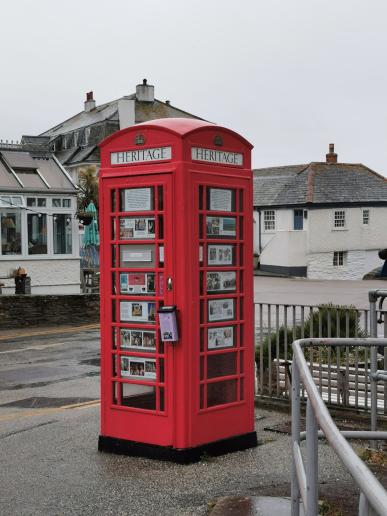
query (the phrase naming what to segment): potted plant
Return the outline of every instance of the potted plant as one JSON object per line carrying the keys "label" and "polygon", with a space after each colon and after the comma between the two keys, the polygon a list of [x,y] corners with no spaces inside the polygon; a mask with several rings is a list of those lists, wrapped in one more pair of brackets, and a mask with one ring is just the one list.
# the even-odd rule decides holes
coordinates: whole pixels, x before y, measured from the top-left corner
{"label": "potted plant", "polygon": [[77,216],[78,220],[85,226],[86,226],[90,225],[93,220],[93,213],[84,211],[78,211]]}

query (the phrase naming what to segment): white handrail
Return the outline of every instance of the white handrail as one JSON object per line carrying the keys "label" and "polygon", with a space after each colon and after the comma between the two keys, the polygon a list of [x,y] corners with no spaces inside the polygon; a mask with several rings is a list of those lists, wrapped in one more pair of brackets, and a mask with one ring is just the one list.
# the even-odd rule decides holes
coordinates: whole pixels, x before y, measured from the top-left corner
{"label": "white handrail", "polygon": [[[310,338],[293,341],[292,394],[292,449],[298,449],[294,445],[300,445],[300,427],[299,423],[300,411],[300,379],[308,395],[308,404],[312,408],[311,413],[316,420],[325,437],[357,484],[371,507],[381,516],[387,516],[387,492],[364,463],[356,454],[343,435],[338,429],[325,405],[310,373],[309,367],[305,359],[302,348],[306,346],[360,346],[365,347],[380,346],[387,347],[387,339],[367,338]],[[299,486],[299,476],[296,472],[296,463],[298,458],[293,457],[292,474],[292,516],[299,516],[299,494],[306,489],[316,479],[306,478],[307,486]],[[307,500],[307,516],[317,515],[317,508]],[[317,433],[317,425],[313,431]],[[317,486],[313,486],[315,492]],[[364,506],[363,502],[360,506]]]}

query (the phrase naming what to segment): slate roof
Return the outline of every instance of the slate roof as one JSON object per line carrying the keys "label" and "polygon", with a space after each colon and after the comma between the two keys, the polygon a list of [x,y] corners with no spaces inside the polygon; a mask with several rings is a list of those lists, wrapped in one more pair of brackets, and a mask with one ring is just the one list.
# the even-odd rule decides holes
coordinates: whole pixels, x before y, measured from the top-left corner
{"label": "slate roof", "polygon": [[[63,122],[44,132],[39,136],[48,136],[53,137],[67,133],[78,129],[96,124],[107,120],[119,122],[118,109],[119,98],[110,102],[100,105],[89,111],[83,111],[77,114]],[[176,117],[202,119],[196,116],[157,99],[152,102],[136,101],[135,106],[135,124],[160,118],[174,118]],[[124,96],[121,99],[130,100],[136,100],[136,94]]]}
{"label": "slate roof", "polygon": [[387,179],[361,164],[313,162],[309,164],[267,168],[254,170],[254,207],[274,206],[279,207],[309,205],[343,205],[356,203],[361,204],[387,204]]}
{"label": "slate roof", "polygon": [[[142,123],[161,118],[182,118],[202,120],[201,118],[175,107],[168,103],[155,99],[150,102],[137,100],[136,94],[131,94],[96,107],[88,111],[83,111],[66,120],[41,134],[40,138],[48,138],[53,143],[64,138],[70,138],[64,149],[61,144],[52,148],[60,162],[65,166],[74,166],[88,163],[92,164],[99,163],[100,159],[98,144],[108,136],[120,129],[119,112],[119,100],[135,100],[135,124]],[[78,135],[76,143],[73,136],[76,131]],[[86,129],[90,132],[87,138],[85,133]]]}
{"label": "slate roof", "polygon": [[15,145],[13,149],[0,147],[0,191],[27,192],[39,192],[46,193],[63,192],[75,194],[78,190],[67,173],[52,154],[45,152],[26,151],[23,145]]}

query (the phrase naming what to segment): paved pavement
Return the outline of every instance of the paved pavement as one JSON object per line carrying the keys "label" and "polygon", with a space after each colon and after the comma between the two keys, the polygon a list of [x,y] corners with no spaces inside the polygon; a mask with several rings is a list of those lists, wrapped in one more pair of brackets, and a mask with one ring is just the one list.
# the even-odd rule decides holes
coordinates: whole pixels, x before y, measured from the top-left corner
{"label": "paved pavement", "polygon": [[[26,515],[151,515],[204,515],[209,513],[219,498],[231,495],[243,497],[257,495],[289,496],[290,460],[290,438],[286,435],[265,431],[264,427],[289,421],[290,415],[257,409],[257,430],[260,444],[257,448],[220,457],[206,459],[196,464],[185,466],[144,459],[103,454],[97,451],[99,424],[98,332],[91,329],[70,333],[37,335],[15,339],[10,336],[0,342],[0,512],[1,516]],[[327,446],[320,444],[320,474],[322,494],[328,496],[338,488],[346,496],[357,493],[351,480]]]}
{"label": "paved pavement", "polygon": [[363,309],[369,307],[368,292],[373,289],[387,289],[387,281],[379,280],[338,281],[334,280],[330,281],[324,280],[325,281],[298,279],[255,276],[254,283],[255,301],[262,303],[298,304],[305,305],[315,305],[332,302],[333,304],[352,305]]}

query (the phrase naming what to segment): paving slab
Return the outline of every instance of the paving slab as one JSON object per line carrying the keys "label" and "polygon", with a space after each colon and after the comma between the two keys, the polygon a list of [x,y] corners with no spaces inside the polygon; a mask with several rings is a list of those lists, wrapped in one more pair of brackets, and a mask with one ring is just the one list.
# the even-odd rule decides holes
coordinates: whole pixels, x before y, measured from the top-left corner
{"label": "paving slab", "polygon": [[[255,496],[249,497],[227,496],[220,499],[213,508],[210,513],[211,516],[289,516],[291,512],[291,502],[290,498],[286,497]],[[301,506],[300,509],[300,516],[304,516],[304,512]]]}

